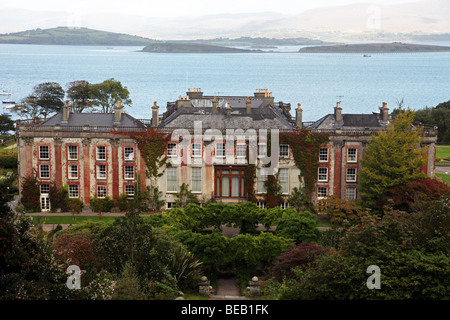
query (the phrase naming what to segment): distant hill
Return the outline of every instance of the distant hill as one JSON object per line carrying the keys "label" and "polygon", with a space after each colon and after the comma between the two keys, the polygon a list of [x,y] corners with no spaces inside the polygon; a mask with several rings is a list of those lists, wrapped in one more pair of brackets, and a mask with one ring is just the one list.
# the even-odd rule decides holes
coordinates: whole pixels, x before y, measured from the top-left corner
{"label": "distant hill", "polygon": [[193,43],[171,42],[160,42],[156,43],[153,43],[145,47],[142,51],[145,52],[151,52],[174,53],[232,53],[255,52],[260,52],[253,50],[246,50],[228,47],[222,46],[213,45],[201,43]]}
{"label": "distant hill", "polygon": [[408,44],[395,42],[393,43],[378,43],[356,44],[334,45],[318,46],[301,48],[298,52],[305,53],[390,53],[413,52],[446,52],[450,51],[450,47],[443,46]]}
{"label": "distant hill", "polygon": [[0,34],[0,43],[19,44],[30,44],[53,45],[94,45],[117,46],[145,46],[155,41],[147,38],[117,33],[108,32],[84,28],[56,27],[58,28],[42,29],[38,29],[6,34]]}

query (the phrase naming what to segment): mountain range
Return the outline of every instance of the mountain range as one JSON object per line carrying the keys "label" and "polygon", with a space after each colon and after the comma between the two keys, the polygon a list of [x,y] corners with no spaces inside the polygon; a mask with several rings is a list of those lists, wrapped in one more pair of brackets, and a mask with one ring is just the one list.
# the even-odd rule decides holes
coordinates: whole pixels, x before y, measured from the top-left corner
{"label": "mountain range", "polygon": [[303,37],[327,41],[364,40],[405,40],[404,37],[450,34],[450,0],[423,0],[404,4],[376,5],[370,3],[318,8],[295,14],[289,15],[272,12],[263,12],[243,14],[220,14],[204,16],[188,16],[175,18],[155,17],[107,13],[102,14],[84,13],[75,15],[65,12],[44,12],[25,10],[4,9],[0,11],[0,33],[13,32],[38,28],[52,28],[58,26],[77,26],[141,36],[153,39],[172,40],[244,36],[286,38]]}

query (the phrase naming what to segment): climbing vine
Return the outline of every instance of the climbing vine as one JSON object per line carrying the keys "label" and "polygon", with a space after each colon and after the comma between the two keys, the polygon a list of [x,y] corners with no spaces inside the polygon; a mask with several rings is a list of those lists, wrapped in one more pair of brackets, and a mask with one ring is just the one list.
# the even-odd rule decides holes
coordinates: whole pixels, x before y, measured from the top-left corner
{"label": "climbing vine", "polygon": [[163,174],[159,172],[159,168],[167,164],[167,157],[165,153],[170,136],[169,135],[156,130],[153,128],[147,128],[147,131],[133,131],[129,132],[123,131],[116,131],[115,134],[121,134],[126,135],[130,137],[135,140],[147,167],[146,173],[149,178],[155,178],[159,177]]}
{"label": "climbing vine", "polygon": [[330,140],[328,134],[324,133],[313,133],[308,129],[304,128],[293,131],[280,133],[280,143],[289,145],[292,151],[292,155],[296,165],[300,170],[300,174],[299,179],[303,178],[305,185],[305,193],[310,199],[314,190],[317,179],[318,163],[320,147]]}

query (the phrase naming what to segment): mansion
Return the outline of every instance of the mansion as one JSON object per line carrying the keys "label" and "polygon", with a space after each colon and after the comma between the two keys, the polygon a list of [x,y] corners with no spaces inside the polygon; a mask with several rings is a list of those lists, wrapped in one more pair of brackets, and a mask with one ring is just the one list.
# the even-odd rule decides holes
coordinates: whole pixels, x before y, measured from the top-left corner
{"label": "mansion", "polygon": [[[329,134],[329,141],[320,148],[314,200],[333,195],[343,199],[358,199],[358,172],[367,142],[377,131],[386,129],[392,118],[385,102],[377,114],[344,114],[339,102],[334,108],[333,112],[313,122],[302,122],[302,107],[298,104],[292,117],[290,104],[275,101],[270,91],[258,88],[252,96],[206,96],[199,88],[193,88],[175,101],[167,103],[166,112],[160,113],[156,101],[152,108],[152,119],[144,120],[136,119],[124,112],[119,102],[112,113],[73,113],[67,103],[61,112],[42,122],[17,121],[19,169],[19,191],[24,177],[34,174],[40,183],[41,210],[50,210],[49,192],[52,182],[58,187],[68,186],[69,197],[81,199],[86,206],[92,196],[116,198],[123,194],[133,197],[140,187],[144,190],[151,182],[146,175],[146,164],[134,139],[117,131],[129,132],[144,131],[149,127],[171,135],[166,152],[170,166],[160,168],[161,175],[154,182],[162,193],[167,208],[171,208],[183,182],[200,199],[214,199],[218,201],[232,203],[248,201],[248,195],[244,187],[245,171],[252,157],[256,168],[255,194],[259,205],[264,207],[265,182],[269,174],[266,163],[269,144],[266,133],[293,131],[297,128],[307,128],[313,132],[323,132]],[[271,158],[285,201],[282,206],[288,206],[288,197],[294,188],[302,185],[299,179],[300,171],[295,165],[290,145],[279,144],[275,150],[271,148]],[[420,169],[429,176],[434,177],[435,148],[438,130],[434,127],[424,127],[424,143],[427,147],[427,164]],[[254,136],[255,151],[250,158],[249,146]]]}

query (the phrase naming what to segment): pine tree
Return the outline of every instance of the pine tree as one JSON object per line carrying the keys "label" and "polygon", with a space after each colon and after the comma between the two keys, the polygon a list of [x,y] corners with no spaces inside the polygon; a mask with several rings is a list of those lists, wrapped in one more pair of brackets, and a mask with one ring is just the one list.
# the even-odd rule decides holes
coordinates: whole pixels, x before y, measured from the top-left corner
{"label": "pine tree", "polygon": [[382,131],[372,137],[372,140],[368,143],[363,159],[361,160],[362,168],[359,174],[359,178],[360,184],[359,191],[366,207],[375,208],[379,199],[383,198],[390,188],[403,185],[412,180],[418,179],[426,177],[424,173],[420,171],[420,167],[427,162],[423,154],[426,149],[420,147],[422,139],[422,128],[413,126],[414,112],[409,109],[403,113],[398,114],[394,121],[389,124],[387,131]]}

